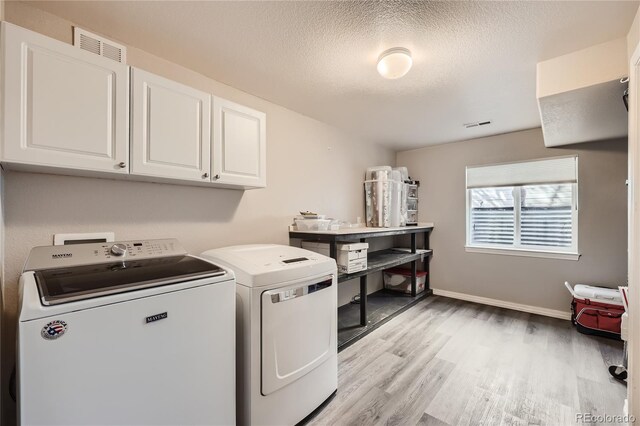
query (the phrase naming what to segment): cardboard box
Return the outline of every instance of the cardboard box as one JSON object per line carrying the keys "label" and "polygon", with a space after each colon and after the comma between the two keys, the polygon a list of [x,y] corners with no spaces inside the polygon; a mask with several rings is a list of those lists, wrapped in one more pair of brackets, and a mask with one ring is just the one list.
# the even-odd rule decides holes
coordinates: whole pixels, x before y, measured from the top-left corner
{"label": "cardboard box", "polygon": [[[338,271],[349,274],[361,271],[367,269],[367,261],[368,243],[363,243],[356,242],[352,243],[337,243],[337,257],[336,262],[338,267]],[[307,241],[302,241],[302,248],[330,257],[330,248],[328,243],[323,243]]]}

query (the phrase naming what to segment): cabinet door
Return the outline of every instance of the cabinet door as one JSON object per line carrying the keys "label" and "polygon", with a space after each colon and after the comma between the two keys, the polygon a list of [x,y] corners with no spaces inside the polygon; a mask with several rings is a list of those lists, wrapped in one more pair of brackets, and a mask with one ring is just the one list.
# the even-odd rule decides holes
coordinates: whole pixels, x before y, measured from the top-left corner
{"label": "cabinet door", "polygon": [[132,174],[202,181],[210,181],[211,117],[211,95],[139,69],[132,68],[132,116],[131,120],[132,132],[131,152],[132,156]]}
{"label": "cabinet door", "polygon": [[128,67],[124,64],[84,51],[70,45],[4,22],[2,26],[4,109],[4,125],[2,151],[2,161],[16,163],[128,174]]}
{"label": "cabinet door", "polygon": [[214,96],[213,126],[214,130],[213,157],[213,182],[237,185],[247,187],[266,187],[266,114]]}

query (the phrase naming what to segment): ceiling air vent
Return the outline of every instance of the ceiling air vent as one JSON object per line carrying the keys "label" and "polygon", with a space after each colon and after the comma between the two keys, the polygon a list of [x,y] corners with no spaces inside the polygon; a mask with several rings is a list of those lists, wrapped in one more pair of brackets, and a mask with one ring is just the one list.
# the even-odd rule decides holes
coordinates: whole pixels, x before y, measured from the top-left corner
{"label": "ceiling air vent", "polygon": [[121,63],[126,63],[126,47],[122,45],[77,27],[74,27],[74,46],[87,51]]}
{"label": "ceiling air vent", "polygon": [[476,122],[462,124],[466,128],[470,128],[488,125],[491,124],[491,121],[489,120],[486,121]]}

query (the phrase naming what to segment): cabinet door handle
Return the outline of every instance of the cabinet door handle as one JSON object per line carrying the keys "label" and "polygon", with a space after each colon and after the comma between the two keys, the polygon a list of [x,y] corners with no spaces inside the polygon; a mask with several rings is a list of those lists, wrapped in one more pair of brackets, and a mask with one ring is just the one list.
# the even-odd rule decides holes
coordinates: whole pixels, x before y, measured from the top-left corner
{"label": "cabinet door handle", "polygon": [[126,163],[124,162],[120,162],[119,164],[118,162],[118,167],[121,168],[126,168]]}
{"label": "cabinet door handle", "polygon": [[209,177],[209,174],[205,172],[202,176],[202,178],[206,178],[205,179]]}
{"label": "cabinet door handle", "polygon": [[219,174],[215,174],[217,175],[213,176],[213,179],[217,180],[218,178],[219,180],[220,176]]}

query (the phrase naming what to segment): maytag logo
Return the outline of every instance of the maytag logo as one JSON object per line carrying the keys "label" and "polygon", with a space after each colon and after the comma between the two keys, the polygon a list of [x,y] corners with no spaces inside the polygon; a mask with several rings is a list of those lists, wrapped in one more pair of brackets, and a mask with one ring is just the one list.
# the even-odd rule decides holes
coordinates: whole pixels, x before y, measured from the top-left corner
{"label": "maytag logo", "polygon": [[158,314],[146,317],[146,324],[160,320],[165,319],[168,317],[168,313],[167,312],[163,312]]}
{"label": "maytag logo", "polygon": [[54,259],[63,258],[68,258],[72,257],[72,253],[61,253],[57,254],[52,254],[52,258]]}

